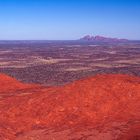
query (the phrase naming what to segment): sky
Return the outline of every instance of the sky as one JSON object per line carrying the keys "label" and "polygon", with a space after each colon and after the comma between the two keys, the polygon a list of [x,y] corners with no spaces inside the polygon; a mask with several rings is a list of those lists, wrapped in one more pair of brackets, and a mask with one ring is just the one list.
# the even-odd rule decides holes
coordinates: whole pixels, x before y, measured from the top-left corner
{"label": "sky", "polygon": [[110,37],[114,37],[130,39],[135,40],[140,40],[140,0],[0,0],[0,40],[71,40],[80,38],[83,36],[88,34],[93,35],[100,35]]}

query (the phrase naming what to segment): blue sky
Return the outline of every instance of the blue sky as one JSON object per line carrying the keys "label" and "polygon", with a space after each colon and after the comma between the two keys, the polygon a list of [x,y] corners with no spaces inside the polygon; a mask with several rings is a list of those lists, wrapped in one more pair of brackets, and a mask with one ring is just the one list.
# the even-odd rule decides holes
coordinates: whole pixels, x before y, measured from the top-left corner
{"label": "blue sky", "polygon": [[140,39],[140,0],[0,0],[0,40],[6,39],[11,40],[18,39],[16,40],[25,39],[50,39],[54,40],[59,39],[61,40],[66,39],[77,39],[83,36],[88,34],[95,35],[101,35],[111,37],[125,38],[132,39]]}

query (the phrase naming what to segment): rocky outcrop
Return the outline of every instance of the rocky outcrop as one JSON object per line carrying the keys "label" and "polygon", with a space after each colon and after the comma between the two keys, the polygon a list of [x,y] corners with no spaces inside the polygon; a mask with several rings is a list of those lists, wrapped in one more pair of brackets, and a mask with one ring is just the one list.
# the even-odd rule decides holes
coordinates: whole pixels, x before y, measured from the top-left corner
{"label": "rocky outcrop", "polygon": [[[3,78],[0,78],[0,83],[6,82],[5,80],[9,83],[13,82],[16,86],[14,92],[16,93],[9,96],[2,96],[0,99],[0,140],[27,140],[31,139],[36,140],[53,140],[51,139],[60,140],[74,139],[101,140],[110,140],[117,139],[121,140],[132,139],[136,139],[140,138],[139,133],[140,127],[139,122],[140,124],[140,102],[139,104],[140,96],[140,78],[132,76],[127,75],[113,74],[108,74],[106,75],[96,75],[96,76],[74,82],[65,86],[45,88],[41,86],[33,85],[29,88],[24,89],[24,84],[20,83],[14,79],[11,78],[4,75],[0,75]],[[0,89],[6,93],[4,94],[9,94],[9,88],[0,85]],[[17,93],[16,89],[17,85],[22,86],[22,90]],[[14,85],[12,83],[11,87],[12,89]],[[6,85],[10,87],[10,83]]]}
{"label": "rocky outcrop", "polygon": [[112,38],[100,36],[93,36],[87,35],[83,37],[79,40],[87,41],[98,42],[112,42],[110,43],[117,42],[128,42],[128,40],[126,39],[124,39]]}

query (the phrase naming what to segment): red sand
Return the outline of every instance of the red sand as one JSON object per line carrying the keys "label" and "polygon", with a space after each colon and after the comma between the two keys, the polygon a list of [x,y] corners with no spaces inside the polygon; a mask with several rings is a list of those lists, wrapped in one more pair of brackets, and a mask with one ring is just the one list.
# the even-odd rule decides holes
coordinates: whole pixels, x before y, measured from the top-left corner
{"label": "red sand", "polygon": [[140,78],[132,76],[115,74],[98,75],[93,77],[77,81],[62,87],[57,87],[45,88],[38,85],[29,85],[21,83],[14,79],[5,75],[0,74],[0,140],[115,140],[139,140],[140,138]]}

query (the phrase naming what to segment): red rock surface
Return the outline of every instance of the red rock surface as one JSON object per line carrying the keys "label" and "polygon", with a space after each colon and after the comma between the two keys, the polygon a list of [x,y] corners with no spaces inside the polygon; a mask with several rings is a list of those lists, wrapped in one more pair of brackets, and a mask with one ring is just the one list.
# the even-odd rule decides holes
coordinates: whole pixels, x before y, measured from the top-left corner
{"label": "red rock surface", "polygon": [[12,78],[5,75],[0,75],[0,140],[115,140],[139,140],[140,138],[140,78],[132,76],[115,74],[109,74],[105,75],[99,75],[89,78],[77,81],[67,85],[60,87],[55,87],[45,88],[41,86],[37,85],[33,85],[23,84]]}
{"label": "red rock surface", "polygon": [[0,95],[1,99],[3,97],[12,96],[16,94],[20,94],[19,93],[24,91],[24,93],[26,89],[27,90],[26,92],[30,91],[31,89],[33,92],[33,89],[37,89],[38,87],[38,90],[41,86],[40,85],[32,84],[24,84],[20,82],[15,79],[4,74],[0,74]]}

